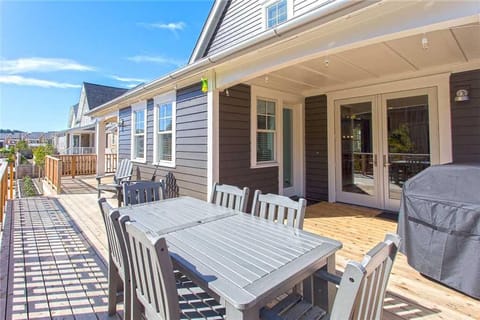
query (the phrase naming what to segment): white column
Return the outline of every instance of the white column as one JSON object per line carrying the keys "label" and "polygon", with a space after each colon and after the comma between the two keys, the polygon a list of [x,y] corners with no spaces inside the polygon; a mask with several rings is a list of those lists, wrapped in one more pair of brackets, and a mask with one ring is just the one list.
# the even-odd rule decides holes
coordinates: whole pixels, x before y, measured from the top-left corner
{"label": "white column", "polygon": [[208,74],[209,90],[207,94],[208,126],[208,137],[207,141],[208,145],[207,168],[207,199],[209,199],[211,194],[213,183],[218,181],[219,175],[219,166],[218,162],[219,154],[219,139],[218,135],[219,119],[219,92],[216,88],[215,73],[210,71]]}
{"label": "white column", "polygon": [[96,149],[97,161],[97,175],[103,175],[105,172],[105,148],[106,144],[105,137],[106,136],[105,129],[105,122],[102,120],[97,120],[96,125],[95,139],[96,139],[95,145]]}

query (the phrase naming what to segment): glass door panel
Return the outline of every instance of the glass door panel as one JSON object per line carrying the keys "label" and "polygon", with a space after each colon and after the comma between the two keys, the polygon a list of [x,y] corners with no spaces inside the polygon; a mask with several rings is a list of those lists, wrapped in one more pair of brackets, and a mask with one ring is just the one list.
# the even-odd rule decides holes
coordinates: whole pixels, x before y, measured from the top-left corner
{"label": "glass door panel", "polygon": [[283,188],[289,188],[293,186],[293,123],[293,110],[285,108],[283,110]]}
{"label": "glass door panel", "polygon": [[388,199],[396,200],[400,200],[402,188],[405,182],[410,178],[429,166],[431,162],[430,155],[429,109],[428,94],[423,95],[387,99],[385,100],[387,113],[387,135],[388,153],[384,162],[387,168],[388,180]]}
{"label": "glass door panel", "polygon": [[373,132],[372,101],[367,101],[340,105],[340,113],[341,165],[341,191],[345,192],[369,196],[373,196],[377,193],[376,189],[374,173],[374,160]]}

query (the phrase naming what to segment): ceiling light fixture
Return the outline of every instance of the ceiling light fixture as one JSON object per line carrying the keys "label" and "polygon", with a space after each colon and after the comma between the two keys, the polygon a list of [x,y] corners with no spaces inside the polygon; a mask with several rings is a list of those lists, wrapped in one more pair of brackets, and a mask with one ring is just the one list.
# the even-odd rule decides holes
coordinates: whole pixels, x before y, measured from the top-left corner
{"label": "ceiling light fixture", "polygon": [[329,64],[330,62],[328,58],[325,58],[324,61],[324,65],[327,69],[329,66]]}
{"label": "ceiling light fixture", "polygon": [[269,78],[268,75],[265,75],[265,80],[264,78],[265,83],[268,83],[269,82]]}
{"label": "ceiling light fixture", "polygon": [[422,46],[423,49],[425,50],[429,49],[429,42],[427,37],[426,34],[423,34],[423,36],[421,40]]}

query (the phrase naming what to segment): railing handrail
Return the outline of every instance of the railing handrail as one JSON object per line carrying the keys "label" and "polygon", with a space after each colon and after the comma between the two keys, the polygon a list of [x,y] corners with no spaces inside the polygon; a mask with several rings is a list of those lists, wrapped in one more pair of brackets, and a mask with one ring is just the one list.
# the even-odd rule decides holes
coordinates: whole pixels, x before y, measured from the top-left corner
{"label": "railing handrail", "polygon": [[[9,166],[8,162],[1,161],[0,164],[0,229],[2,229],[3,223],[3,218],[5,206],[8,198],[8,166]],[[13,179],[13,172],[11,172],[11,177],[9,178]]]}

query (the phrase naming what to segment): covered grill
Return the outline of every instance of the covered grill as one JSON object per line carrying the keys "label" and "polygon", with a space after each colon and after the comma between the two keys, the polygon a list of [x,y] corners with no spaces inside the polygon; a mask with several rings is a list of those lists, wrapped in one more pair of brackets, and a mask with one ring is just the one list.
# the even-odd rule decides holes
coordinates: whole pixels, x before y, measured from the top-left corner
{"label": "covered grill", "polygon": [[421,273],[442,283],[476,298],[480,298],[480,164],[475,165],[461,164],[431,166],[406,182],[403,189],[398,227],[398,232],[402,239],[401,251],[406,255],[410,265]]}

